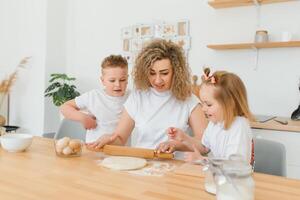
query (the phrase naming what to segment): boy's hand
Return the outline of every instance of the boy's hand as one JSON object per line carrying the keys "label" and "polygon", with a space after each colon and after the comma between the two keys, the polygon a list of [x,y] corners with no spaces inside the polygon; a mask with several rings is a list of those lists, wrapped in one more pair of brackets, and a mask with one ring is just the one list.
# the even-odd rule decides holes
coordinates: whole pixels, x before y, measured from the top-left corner
{"label": "boy's hand", "polygon": [[109,144],[113,142],[117,139],[118,135],[114,134],[105,134],[98,138],[95,142],[89,143],[86,144],[87,149],[91,150],[96,151],[102,148],[104,145]]}
{"label": "boy's hand", "polygon": [[179,141],[181,142],[185,140],[185,133],[180,129],[172,127],[171,127],[167,129],[167,132],[170,139]]}
{"label": "boy's hand", "polygon": [[198,160],[203,158],[200,153],[196,146],[194,144],[193,147],[194,152],[186,152],[184,156],[184,160],[187,162],[188,162],[192,163],[193,161]]}
{"label": "boy's hand", "polygon": [[175,140],[170,140],[166,142],[164,142],[159,144],[155,151],[158,153],[173,153],[176,149],[176,147],[179,142]]}
{"label": "boy's hand", "polygon": [[85,128],[85,129],[89,130],[90,129],[95,129],[97,126],[96,117],[94,116],[89,115],[85,114],[84,115],[81,121],[81,122]]}

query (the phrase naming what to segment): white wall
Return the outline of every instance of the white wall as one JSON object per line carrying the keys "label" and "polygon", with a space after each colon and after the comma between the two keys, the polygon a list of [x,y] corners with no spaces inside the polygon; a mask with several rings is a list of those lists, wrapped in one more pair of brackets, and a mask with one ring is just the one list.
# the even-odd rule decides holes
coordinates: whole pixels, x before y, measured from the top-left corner
{"label": "white wall", "polygon": [[[67,11],[67,0],[48,0],[47,3],[47,45],[45,78],[45,82],[46,88],[49,84],[50,74],[55,73],[64,73],[66,69],[66,35],[67,25],[66,21]],[[44,128],[43,133],[55,132],[58,128],[60,122],[59,111],[58,107],[55,106],[52,101],[52,98],[44,98]]]}
{"label": "white wall", "polygon": [[[299,48],[265,49],[260,50],[258,70],[254,70],[256,54],[254,50],[214,51],[206,48],[206,44],[216,43],[253,42],[257,22],[255,6],[216,10],[208,6],[206,1],[196,0],[185,1],[181,0],[154,0],[150,1],[136,0],[123,1],[113,0],[108,1],[100,0],[71,0],[68,5],[67,72],[78,78],[79,87],[81,91],[86,91],[98,86],[99,64],[101,59],[112,53],[121,53],[121,43],[120,32],[122,27],[139,23],[149,23],[159,20],[169,21],[181,19],[190,19],[190,31],[192,39],[192,48],[190,52],[189,60],[193,73],[200,75],[203,64],[209,65],[216,69],[223,69],[235,72],[244,80],[248,90],[250,105],[253,112],[259,114],[290,116],[291,112],[298,106],[300,94],[297,87],[300,74],[300,65]],[[300,39],[300,26],[299,22],[300,16],[300,2],[289,2],[261,6],[261,27],[267,29],[272,40],[279,40],[282,31],[289,31],[294,33],[295,39]]]}
{"label": "white wall", "polygon": [[44,87],[45,55],[46,17],[46,0],[28,0],[24,1],[14,0],[0,0],[0,73],[2,78],[6,76],[13,71],[21,59],[26,56],[32,56],[31,62],[29,64],[26,69],[21,70],[13,87],[11,93],[10,120],[10,125],[18,125],[22,127],[21,131],[29,132],[35,135],[39,135],[43,130],[44,121],[43,118],[44,110],[43,93]]}
{"label": "white wall", "polygon": [[[11,93],[10,116],[10,125],[16,125],[21,126],[20,132],[26,132],[35,135],[41,135],[46,132],[55,132],[60,122],[59,117],[58,108],[54,106],[51,98],[44,98],[44,90],[49,85],[48,81],[51,73],[56,73],[65,72],[66,64],[66,32],[67,0],[28,0],[24,1],[14,0],[0,0],[0,67],[0,81],[14,70],[20,59],[27,55],[33,57],[26,69],[20,71],[19,75]],[[2,116],[6,114],[4,106],[1,111]]]}

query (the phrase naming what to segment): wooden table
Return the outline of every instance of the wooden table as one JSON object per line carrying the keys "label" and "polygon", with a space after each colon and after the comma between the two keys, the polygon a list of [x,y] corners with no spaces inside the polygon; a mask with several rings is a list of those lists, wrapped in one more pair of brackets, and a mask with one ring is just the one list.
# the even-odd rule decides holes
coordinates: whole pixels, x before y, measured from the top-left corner
{"label": "wooden table", "polygon": [[[205,192],[203,184],[205,179],[193,176],[178,175],[171,173],[161,177],[155,177],[134,175],[123,172],[117,172],[102,168],[95,163],[99,158],[99,153],[84,151],[81,157],[71,158],[61,158],[56,156],[54,152],[53,141],[49,139],[35,137],[32,145],[26,152],[20,153],[9,153],[0,148],[0,200],[22,200],[75,199],[81,199],[88,200],[92,199],[135,200],[156,200],[160,199],[185,200],[205,200],[215,199],[215,197]],[[300,181],[279,177],[260,174],[254,174],[254,178],[256,183],[256,200],[283,200],[281,199],[294,200],[300,200]],[[178,161],[177,164],[182,164]]]}

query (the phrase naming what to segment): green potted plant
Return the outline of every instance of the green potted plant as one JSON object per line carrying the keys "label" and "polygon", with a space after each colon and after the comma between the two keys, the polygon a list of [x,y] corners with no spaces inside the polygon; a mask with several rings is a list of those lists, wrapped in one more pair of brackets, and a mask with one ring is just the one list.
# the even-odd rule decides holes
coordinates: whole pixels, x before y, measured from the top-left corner
{"label": "green potted plant", "polygon": [[70,83],[75,80],[77,78],[69,77],[65,74],[56,73],[54,74],[50,74],[51,78],[49,81],[50,85],[46,88],[45,93],[45,97],[52,97],[52,98],[54,105],[59,106],[66,102],[67,101],[73,99],[81,94],[76,90],[76,86]]}

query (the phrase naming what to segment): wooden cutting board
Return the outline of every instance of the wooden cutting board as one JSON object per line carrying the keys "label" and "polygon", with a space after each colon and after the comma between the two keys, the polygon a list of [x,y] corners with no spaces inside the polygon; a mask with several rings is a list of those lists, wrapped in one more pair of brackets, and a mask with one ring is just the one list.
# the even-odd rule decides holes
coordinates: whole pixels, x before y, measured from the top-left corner
{"label": "wooden cutting board", "polygon": [[199,177],[203,177],[205,176],[203,171],[202,170],[202,166],[200,165],[196,165],[188,163],[185,163],[177,167],[173,170],[173,173],[180,175],[192,176]]}

